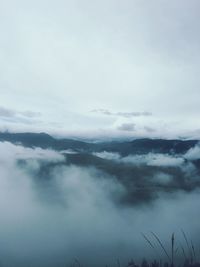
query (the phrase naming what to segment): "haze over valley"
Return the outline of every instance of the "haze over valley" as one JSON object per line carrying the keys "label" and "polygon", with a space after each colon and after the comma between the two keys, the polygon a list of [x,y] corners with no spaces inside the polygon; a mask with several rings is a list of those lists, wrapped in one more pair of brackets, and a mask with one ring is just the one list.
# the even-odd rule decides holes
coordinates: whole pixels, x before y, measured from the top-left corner
{"label": "haze over valley", "polygon": [[[199,244],[199,224],[197,219],[200,200],[199,192],[200,186],[200,146],[198,140],[176,140],[138,139],[130,141],[94,143],[65,139],[58,139],[43,133],[39,134],[29,133],[18,134],[0,133],[0,140],[1,192],[0,197],[1,231],[1,261],[4,266],[19,265],[50,266],[71,264],[77,259],[85,265],[90,266],[115,265],[116,259],[120,259],[121,264],[126,264],[129,259],[134,258],[139,263],[144,256],[149,260],[153,260],[156,252],[150,248],[140,233],[144,233],[151,239],[151,231],[158,234],[168,249],[170,248],[170,236],[172,232],[176,232],[177,246],[186,245],[180,229],[185,229],[197,248]],[[158,246],[159,257],[167,261],[166,257]],[[176,257],[177,262],[182,262],[182,255],[180,251]]]}

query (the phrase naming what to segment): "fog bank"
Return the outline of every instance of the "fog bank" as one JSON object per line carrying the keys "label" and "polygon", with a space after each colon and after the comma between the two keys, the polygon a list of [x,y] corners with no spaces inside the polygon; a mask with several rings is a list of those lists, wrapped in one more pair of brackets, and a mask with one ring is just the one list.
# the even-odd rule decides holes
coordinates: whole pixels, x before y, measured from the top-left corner
{"label": "fog bank", "polygon": [[[120,205],[118,199],[126,193],[123,185],[114,177],[94,167],[82,167],[72,164],[66,165],[64,156],[51,150],[33,149],[25,148],[5,142],[0,144],[0,259],[3,266],[56,266],[65,266],[73,263],[76,258],[86,266],[102,266],[107,263],[111,266],[115,265],[118,258],[123,265],[131,258],[141,260],[144,256],[148,259],[154,258],[155,254],[141,236],[141,231],[151,238],[150,231],[156,232],[169,249],[170,245],[170,236],[172,232],[176,233],[177,246],[181,243],[185,245],[179,229],[183,228],[188,235],[193,241],[197,248],[200,244],[199,233],[200,227],[197,217],[200,204],[200,197],[198,189],[188,192],[178,191],[168,194],[163,192],[159,194],[155,201],[136,206],[127,205]],[[166,259],[158,246],[159,257]],[[163,181],[162,177],[154,177]],[[183,256],[178,254],[177,258]]]}

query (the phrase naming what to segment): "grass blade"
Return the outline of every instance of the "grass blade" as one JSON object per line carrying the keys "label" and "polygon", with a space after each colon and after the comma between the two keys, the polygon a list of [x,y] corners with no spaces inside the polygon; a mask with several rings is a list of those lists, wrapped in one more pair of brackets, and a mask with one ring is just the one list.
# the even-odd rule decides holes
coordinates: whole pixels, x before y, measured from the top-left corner
{"label": "grass blade", "polygon": [[155,233],[151,232],[152,234],[155,238],[163,250],[170,262],[171,262],[171,259],[164,246],[158,237]]}

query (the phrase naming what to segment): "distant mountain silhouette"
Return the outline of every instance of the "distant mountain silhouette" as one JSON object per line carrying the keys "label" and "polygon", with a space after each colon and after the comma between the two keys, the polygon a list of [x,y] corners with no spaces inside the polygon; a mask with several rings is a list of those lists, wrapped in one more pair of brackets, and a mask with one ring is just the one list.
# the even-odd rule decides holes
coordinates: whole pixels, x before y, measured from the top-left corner
{"label": "distant mountain silhouette", "polygon": [[2,132],[0,135],[0,141],[8,141],[15,144],[19,143],[26,147],[38,147],[46,149],[49,148],[59,151],[64,150],[71,149],[78,152],[88,152],[86,153],[95,152],[101,152],[105,151],[112,152],[116,152],[124,156],[131,154],[144,154],[152,152],[155,153],[170,153],[180,154],[184,153],[189,149],[195,146],[200,140],[179,140],[151,139],[146,138],[144,139],[136,139],[132,141],[121,141],[119,142],[115,141],[92,143],[77,140],[69,139],[57,139],[45,133],[14,133]]}

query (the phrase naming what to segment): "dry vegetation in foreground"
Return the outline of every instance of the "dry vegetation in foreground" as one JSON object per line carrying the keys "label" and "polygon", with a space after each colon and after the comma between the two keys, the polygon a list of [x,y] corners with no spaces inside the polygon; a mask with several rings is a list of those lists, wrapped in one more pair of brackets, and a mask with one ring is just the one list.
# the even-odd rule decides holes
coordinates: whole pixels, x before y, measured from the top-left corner
{"label": "dry vegetation in foreground", "polygon": [[[196,251],[193,243],[192,240],[188,240],[187,236],[183,230],[181,230],[182,235],[185,243],[184,247],[180,242],[178,247],[175,241],[175,236],[174,232],[171,236],[171,245],[170,252],[168,251],[158,236],[153,232],[150,233],[152,238],[153,238],[153,241],[149,238],[143,233],[141,233],[141,234],[146,242],[154,252],[158,260],[154,260],[150,262],[149,262],[145,259],[140,263],[142,264],[137,264],[133,259],[129,261],[126,265],[122,265],[120,261],[121,260],[117,260],[115,266],[118,267],[200,267],[200,263],[197,258]],[[165,255],[167,260],[165,261],[161,260],[159,256],[159,252],[157,247],[156,246],[157,244],[159,248],[160,248]],[[79,260],[75,259],[73,263],[70,267],[86,267],[80,263]],[[178,252],[182,254],[182,259],[183,257],[182,263],[176,263],[176,255],[177,257]],[[104,266],[106,267],[110,267],[112,266],[106,265]],[[156,245],[155,244],[156,241]]]}

